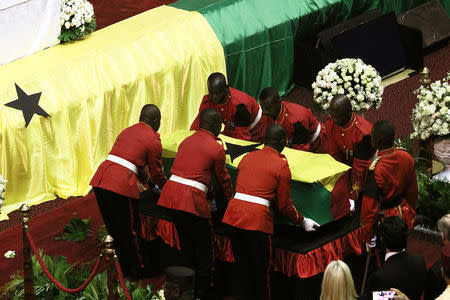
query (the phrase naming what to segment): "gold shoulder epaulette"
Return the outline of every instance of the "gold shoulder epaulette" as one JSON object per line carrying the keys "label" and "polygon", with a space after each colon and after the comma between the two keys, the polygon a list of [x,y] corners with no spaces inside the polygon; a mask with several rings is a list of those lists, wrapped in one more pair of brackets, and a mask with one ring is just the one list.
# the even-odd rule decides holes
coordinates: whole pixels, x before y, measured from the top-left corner
{"label": "gold shoulder epaulette", "polygon": [[376,165],[379,161],[381,158],[379,155],[371,164],[369,168],[370,171],[373,171],[374,170]]}

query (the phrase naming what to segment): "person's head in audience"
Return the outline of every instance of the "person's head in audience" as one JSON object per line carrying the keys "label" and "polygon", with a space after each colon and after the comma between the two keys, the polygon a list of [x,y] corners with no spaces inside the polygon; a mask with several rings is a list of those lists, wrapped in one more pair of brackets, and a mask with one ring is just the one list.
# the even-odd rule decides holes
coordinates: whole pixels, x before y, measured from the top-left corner
{"label": "person's head in audience", "polygon": [[159,131],[161,116],[159,108],[156,105],[152,104],[147,104],[142,107],[139,120],[141,123],[142,121],[154,129],[152,130]]}
{"label": "person's head in audience", "polygon": [[281,109],[281,102],[280,97],[277,90],[275,88],[271,87],[266,87],[261,91],[259,99],[260,99],[260,103],[263,114],[267,116],[276,120],[278,117],[280,113]]}
{"label": "person's head in audience", "polygon": [[320,300],[352,300],[356,299],[356,293],[352,276],[348,266],[342,261],[337,260],[331,262],[326,268],[324,274],[321,293]]}
{"label": "person's head in audience", "polygon": [[207,84],[210,100],[216,104],[224,104],[230,97],[230,91],[225,77],[222,73],[216,72],[211,74],[208,78]]}
{"label": "person's head in audience", "polygon": [[392,216],[387,218],[381,223],[379,231],[379,235],[382,242],[388,253],[389,252],[399,252],[406,249],[407,243],[408,233],[408,229],[406,224],[404,220],[396,216]]}
{"label": "person's head in audience", "polygon": [[207,108],[203,110],[202,110],[200,114],[199,121],[199,127],[208,131],[217,137],[220,133],[222,124],[222,117],[221,115],[216,109],[212,108]]}
{"label": "person's head in audience", "polygon": [[329,112],[331,117],[336,124],[341,127],[345,127],[351,120],[352,116],[352,108],[351,103],[347,96],[343,95],[335,95],[332,99],[330,103]]}
{"label": "person's head in audience", "polygon": [[447,243],[443,248],[441,252],[441,270],[443,277],[447,284],[448,285],[450,285],[450,243]]}
{"label": "person's head in audience", "polygon": [[282,152],[285,147],[287,139],[286,132],[286,131],[281,125],[277,124],[272,124],[267,128],[265,136],[264,145],[273,149],[274,149],[280,153]]}
{"label": "person's head in audience", "polygon": [[382,150],[392,148],[394,143],[395,134],[395,130],[393,125],[390,121],[382,120],[377,122],[373,125],[371,137],[372,139],[372,145],[375,149]]}
{"label": "person's head in audience", "polygon": [[178,266],[172,266],[167,268],[166,268],[164,272],[166,277],[166,280],[163,286],[165,300],[192,300],[194,296],[194,286],[195,272],[191,269],[186,267]]}
{"label": "person's head in audience", "polygon": [[437,225],[439,231],[441,236],[442,242],[443,240],[444,245],[448,244],[450,239],[450,214],[446,214],[438,220]]}

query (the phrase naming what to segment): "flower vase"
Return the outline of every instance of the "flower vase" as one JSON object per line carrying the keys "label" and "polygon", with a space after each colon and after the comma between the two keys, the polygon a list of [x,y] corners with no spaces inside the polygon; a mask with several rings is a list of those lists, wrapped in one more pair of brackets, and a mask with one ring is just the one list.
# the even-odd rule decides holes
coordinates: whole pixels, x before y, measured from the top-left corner
{"label": "flower vase", "polygon": [[435,140],[434,145],[434,152],[436,159],[444,165],[444,170],[434,176],[433,177],[434,180],[438,180],[443,181],[450,182],[450,138],[446,138],[442,139],[439,139]]}

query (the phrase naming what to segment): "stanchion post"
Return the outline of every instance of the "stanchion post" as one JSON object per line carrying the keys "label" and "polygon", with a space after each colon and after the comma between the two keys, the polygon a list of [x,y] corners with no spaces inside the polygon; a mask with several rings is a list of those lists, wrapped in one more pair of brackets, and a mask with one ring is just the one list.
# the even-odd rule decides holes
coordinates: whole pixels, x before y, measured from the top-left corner
{"label": "stanchion post", "polygon": [[24,264],[23,262],[24,282],[24,300],[34,300],[35,298],[33,276],[32,264],[31,253],[31,248],[30,243],[26,235],[29,230],[28,224],[30,208],[25,204],[23,204],[20,209],[22,215],[23,241],[23,258]]}
{"label": "stanchion post", "polygon": [[106,235],[102,241],[104,246],[103,253],[105,257],[107,264],[107,279],[108,295],[107,300],[113,300],[119,298],[118,294],[117,285],[117,277],[115,269],[115,262],[117,259],[113,245],[114,239],[110,235]]}
{"label": "stanchion post", "polygon": [[[433,146],[433,142],[430,140],[419,140],[419,152],[418,156],[421,158],[419,168],[424,173],[431,175],[432,171]],[[430,84],[431,84],[430,75],[430,71],[426,66],[421,70],[420,74],[422,77],[420,81],[423,87],[429,90],[431,89]]]}

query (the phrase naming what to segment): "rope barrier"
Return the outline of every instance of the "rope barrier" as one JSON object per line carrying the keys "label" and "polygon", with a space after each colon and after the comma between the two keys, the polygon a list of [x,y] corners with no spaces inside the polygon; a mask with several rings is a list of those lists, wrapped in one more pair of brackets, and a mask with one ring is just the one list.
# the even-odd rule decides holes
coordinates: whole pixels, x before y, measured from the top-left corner
{"label": "rope barrier", "polygon": [[118,276],[119,281],[123,291],[127,299],[128,300],[132,300],[131,296],[127,288],[126,287],[123,276],[121,268],[119,263],[116,259],[115,264],[115,265]]}
{"label": "rope barrier", "polygon": [[[53,283],[60,289],[68,293],[77,293],[83,290],[91,281],[96,274],[97,273],[100,262],[101,255],[98,257],[96,263],[92,272],[88,279],[78,288],[74,289],[70,289],[65,287],[62,285],[52,276],[47,267],[43,261],[39,253],[30,233],[31,232],[26,232],[26,235],[30,243],[30,244],[32,251],[43,270],[52,283]],[[129,298],[126,299],[131,299],[131,297]]]}

